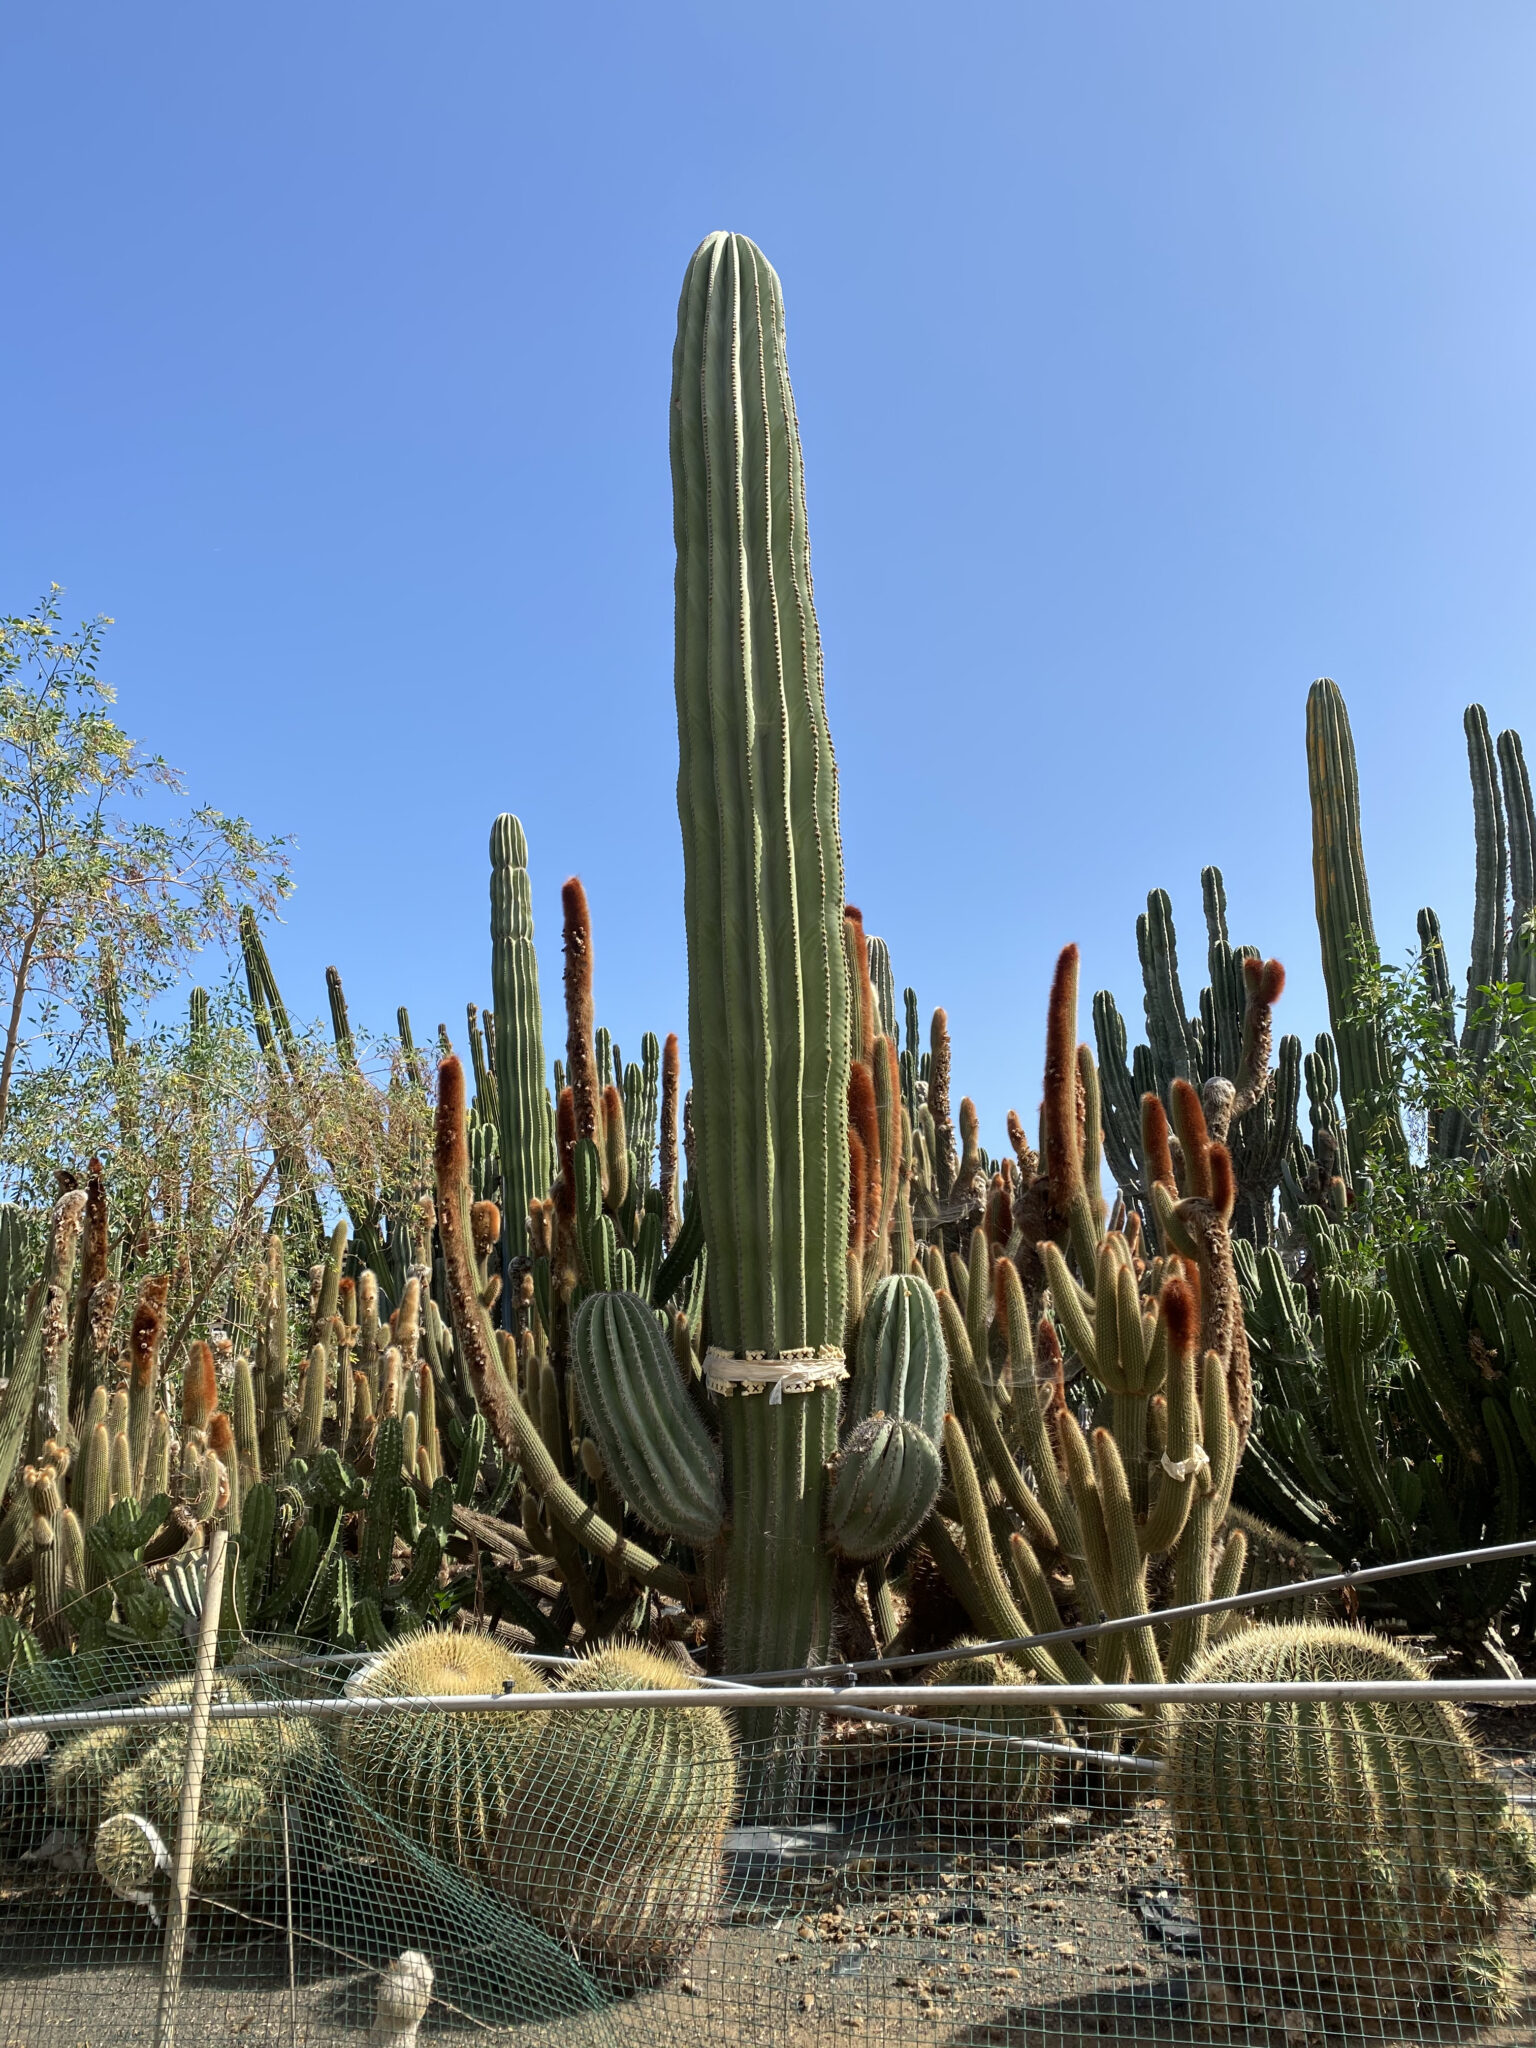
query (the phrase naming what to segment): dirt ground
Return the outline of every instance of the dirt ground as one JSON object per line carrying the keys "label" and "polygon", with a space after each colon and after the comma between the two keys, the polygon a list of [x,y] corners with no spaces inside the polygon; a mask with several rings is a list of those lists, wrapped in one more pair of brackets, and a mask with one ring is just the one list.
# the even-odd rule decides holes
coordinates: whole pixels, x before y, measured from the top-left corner
{"label": "dirt ground", "polygon": [[[1030,1834],[898,1836],[740,1839],[722,1911],[684,1970],[664,1988],[579,2009],[590,1987],[574,1968],[563,1986],[551,1983],[548,1961],[487,1952],[449,1925],[421,1935],[438,1974],[423,2041],[482,2040],[490,2048],[818,2048],[857,2041],[930,2048],[1062,2048],[1119,2041],[1147,2048],[1228,2041],[1235,2048],[1306,2048],[1307,2042],[1475,2042],[1501,2048],[1536,2042],[1536,1923],[1523,1907],[1509,1922],[1506,1945],[1529,1990],[1519,2020],[1479,2031],[1447,2008],[1424,2008],[1413,2027],[1382,2032],[1280,2002],[1253,2010],[1211,2008],[1194,1926],[1182,1915],[1163,1811],[1155,1800],[1109,1822],[1063,1807]],[[155,2039],[160,1937],[141,1910],[110,1899],[92,1877],[66,1871],[0,1895],[0,2048],[147,2048]],[[321,1938],[296,1940],[291,1964],[284,1930],[232,1914],[199,1915],[179,2008],[177,2043],[272,2048],[351,2048],[365,2039],[374,2017],[374,1974],[349,1960],[365,1942],[343,1902]]]}

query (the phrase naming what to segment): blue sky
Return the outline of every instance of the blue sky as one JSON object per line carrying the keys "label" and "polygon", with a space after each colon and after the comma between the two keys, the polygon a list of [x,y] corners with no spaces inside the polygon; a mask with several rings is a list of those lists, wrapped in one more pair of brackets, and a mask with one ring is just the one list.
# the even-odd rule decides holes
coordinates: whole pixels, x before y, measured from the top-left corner
{"label": "blue sky", "polygon": [[671,671],[671,534],[665,415],[676,295],[690,250],[717,226],[756,238],[784,279],[851,895],[928,1008],[949,1006],[959,1088],[976,1096],[995,1150],[1005,1109],[1037,1100],[1045,986],[1059,944],[1081,942],[1086,976],[1139,1016],[1133,919],[1154,884],[1173,892],[1191,1001],[1201,979],[1200,866],[1224,866],[1235,932],[1288,962],[1287,1028],[1321,1025],[1302,735],[1307,683],[1335,675],[1355,720],[1378,932],[1400,956],[1427,900],[1464,960],[1473,858],[1460,709],[1474,697],[1536,744],[1533,68],[1536,16],[1527,5],[1233,4],[634,6],[53,5],[6,10],[0,169],[9,310],[0,328],[6,478],[0,497],[0,608],[18,609],[55,578],[72,613],[105,611],[123,721],[185,769],[195,793],[297,837],[297,892],[271,947],[291,1007],[320,1015],[327,962],[341,967],[355,1018],[383,1027],[406,1001],[420,1032],[488,997],[486,839],[497,810],[518,811],[531,845],[547,1014],[558,1002],[558,885],[580,871],[594,905],[599,1015],[626,1045],[687,1022]]}

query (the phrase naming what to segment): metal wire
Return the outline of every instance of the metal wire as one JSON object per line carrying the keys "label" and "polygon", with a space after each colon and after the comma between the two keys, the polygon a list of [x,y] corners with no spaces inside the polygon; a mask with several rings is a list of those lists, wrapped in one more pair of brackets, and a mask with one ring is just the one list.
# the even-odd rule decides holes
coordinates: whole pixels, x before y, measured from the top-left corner
{"label": "metal wire", "polygon": [[[1404,1560],[1271,1587],[1258,1588],[1197,1603],[1065,1627],[1052,1631],[967,1645],[967,1656],[1003,1654],[1029,1648],[1087,1641],[1183,1619],[1212,1616],[1304,1598],[1315,1598],[1373,1583],[1536,1555],[1535,1539],[1503,1545],[1489,1546],[1413,1560]],[[866,1660],[841,1662],[805,1667],[805,1677],[833,1677],[925,1667],[953,1659],[953,1647]],[[761,1685],[791,1681],[803,1674],[794,1668],[743,1674],[739,1682]]]}

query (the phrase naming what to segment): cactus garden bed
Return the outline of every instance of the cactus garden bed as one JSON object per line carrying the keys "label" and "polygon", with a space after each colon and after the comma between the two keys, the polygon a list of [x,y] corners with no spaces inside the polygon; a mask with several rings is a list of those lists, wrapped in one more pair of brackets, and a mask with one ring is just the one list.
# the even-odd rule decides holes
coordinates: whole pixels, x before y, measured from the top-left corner
{"label": "cactus garden bed", "polygon": [[[1521,2002],[1503,2022],[1480,2026],[1444,2000],[1386,2026],[1292,1996],[1229,2003],[1201,1958],[1162,1801],[1146,1800],[1108,1817],[1083,1806],[1053,1806],[1026,1829],[893,1824],[874,1811],[733,1831],[726,1844],[724,1895],[699,1945],[661,1988],[507,2022],[507,2008],[533,1985],[489,1920],[480,1945],[461,1928],[417,1935],[438,1973],[423,2038],[576,2048],[691,2048],[694,2043],[806,2048],[857,2040],[970,2048],[1048,2048],[1048,2044],[1230,2042],[1234,2048],[1296,2048],[1309,2041],[1529,2043],[1536,2020],[1536,1928],[1528,1901],[1512,1910],[1501,1936]],[[152,2041],[162,1938],[143,1911],[108,1896],[91,1873],[11,1863],[0,1883],[0,2048],[137,2048]],[[326,1946],[325,1936],[383,1952],[400,1933],[368,1925],[367,1883],[326,1897],[311,1868],[301,1873],[290,1993],[288,1936],[276,1898],[250,1914],[202,1910],[180,2002],[179,2041],[341,2048],[369,2037],[378,1979]],[[1497,1772],[1517,1794],[1536,1791],[1532,1759],[1525,1753],[1500,1759]],[[1390,1986],[1395,1966],[1383,1957],[1381,1990]]]}

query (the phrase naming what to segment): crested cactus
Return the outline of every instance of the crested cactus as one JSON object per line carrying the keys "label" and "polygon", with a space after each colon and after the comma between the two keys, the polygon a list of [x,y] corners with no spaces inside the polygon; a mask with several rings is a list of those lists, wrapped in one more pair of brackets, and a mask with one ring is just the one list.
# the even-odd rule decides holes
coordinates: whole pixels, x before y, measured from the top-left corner
{"label": "crested cactus", "polygon": [[[1302,1704],[1238,1699],[1180,1707],[1170,1738],[1163,1789],[1201,1932],[1206,1969],[1240,2001],[1272,2010],[1278,1992],[1314,2019],[1407,2019],[1422,1998],[1449,1994],[1489,2020],[1512,2010],[1514,1985],[1498,1933],[1512,1901],[1536,1891],[1536,1838],[1483,1767],[1460,1712],[1441,1701],[1326,1700]],[[1403,1650],[1356,1630],[1301,1625],[1255,1628],[1215,1648],[1190,1674],[1200,1682],[1422,1679],[1426,1669]]]}
{"label": "crested cactus", "polygon": [[[723,1880],[722,1852],[736,1797],[737,1764],[726,1713],[713,1709],[674,1711],[616,1709],[547,1715],[507,1808],[497,1847],[494,1882],[515,1904],[556,1939],[573,1944],[584,1965],[625,1989],[659,1982],[684,1962],[713,1919]],[[580,1660],[560,1681],[565,1692],[675,1690],[699,1683],[680,1662],[620,1644]]]}

